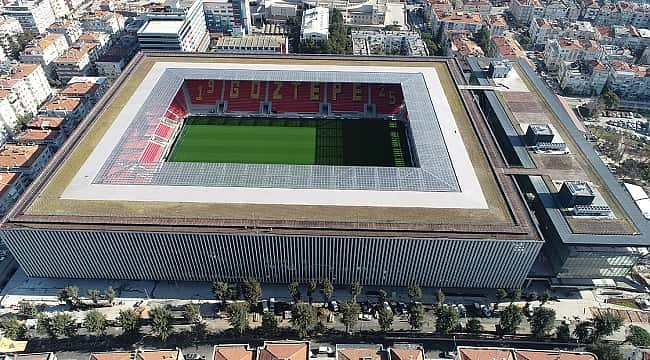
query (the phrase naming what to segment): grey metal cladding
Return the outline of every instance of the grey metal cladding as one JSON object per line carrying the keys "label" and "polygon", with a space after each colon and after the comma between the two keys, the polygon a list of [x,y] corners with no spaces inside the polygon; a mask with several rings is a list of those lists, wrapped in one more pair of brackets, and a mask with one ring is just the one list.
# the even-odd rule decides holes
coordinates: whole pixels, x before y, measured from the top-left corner
{"label": "grey metal cladding", "polygon": [[252,276],[264,282],[285,283],[295,280],[328,278],[339,284],[347,284],[358,281],[364,284],[402,286],[413,284],[425,286],[479,288],[512,287],[521,286],[542,245],[540,241],[518,241],[487,239],[447,239],[293,236],[250,234],[218,234],[139,232],[7,229],[0,234],[27,274],[34,277],[47,277],[209,281],[215,278],[236,279]]}

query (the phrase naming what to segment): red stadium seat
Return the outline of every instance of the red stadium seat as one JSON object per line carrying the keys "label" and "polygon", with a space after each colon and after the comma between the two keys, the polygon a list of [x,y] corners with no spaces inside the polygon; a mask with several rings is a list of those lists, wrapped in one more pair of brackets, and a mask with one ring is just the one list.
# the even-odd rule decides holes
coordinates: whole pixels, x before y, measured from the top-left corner
{"label": "red stadium seat", "polygon": [[264,101],[266,90],[266,83],[261,81],[235,80],[231,81],[226,81],[224,95],[224,100],[227,101],[227,107],[226,109],[228,112],[237,111],[259,112],[260,108],[260,102]]}
{"label": "red stadium seat", "polygon": [[331,106],[331,112],[364,112],[365,106],[368,102],[368,84],[352,83],[329,83],[327,91],[327,99]]}
{"label": "red stadium seat", "polygon": [[165,147],[155,142],[149,141],[142,154],[140,158],[140,163],[147,163],[158,162],[162,155]]}
{"label": "red stadium seat", "polygon": [[185,85],[189,94],[191,103],[201,105],[215,105],[221,99],[222,85],[223,80],[186,80]]}
{"label": "red stadium seat", "polygon": [[373,104],[375,104],[376,113],[379,114],[395,115],[399,113],[403,100],[403,95],[401,85],[397,84],[371,84],[371,100]]}
{"label": "red stadium seat", "polygon": [[173,128],[163,123],[160,123],[157,127],[154,134],[159,137],[165,140],[169,140],[169,139],[173,133]]}
{"label": "red stadium seat", "polygon": [[273,82],[270,84],[268,100],[272,105],[271,107],[273,112],[282,113],[286,112],[299,113],[318,113],[325,89],[325,84],[321,83],[297,82]]}

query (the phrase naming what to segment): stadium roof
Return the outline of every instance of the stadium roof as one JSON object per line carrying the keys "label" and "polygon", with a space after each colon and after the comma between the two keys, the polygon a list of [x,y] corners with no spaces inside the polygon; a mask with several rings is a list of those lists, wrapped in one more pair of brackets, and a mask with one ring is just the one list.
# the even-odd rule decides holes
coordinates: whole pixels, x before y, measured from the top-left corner
{"label": "stadium roof", "polygon": [[[407,236],[465,238],[498,238],[520,240],[540,240],[517,185],[504,168],[503,160],[486,125],[466,92],[459,92],[455,83],[463,81],[456,63],[449,59],[411,58],[347,58],[343,57],[210,55],[145,53],[138,55],[71,137],[6,218],[5,227],[33,227],[63,229],[108,228],[165,231],[183,230],[205,232],[260,231],[299,234],[355,234],[362,236]],[[397,82],[402,85],[420,166],[412,168],[357,168],[305,166],[309,174],[291,173],[291,183],[271,185],[272,177],[251,180],[257,188],[244,184],[228,183],[227,172],[238,167],[233,164],[194,164],[154,163],[151,168],[140,166],[152,175],[146,184],[121,183],[113,185],[103,170],[122,140],[137,126],[141,115],[158,117],[167,107],[184,78],[210,78],[226,65],[230,70],[218,72],[220,78],[336,82]],[[335,186],[318,182],[317,171],[325,171],[330,176],[339,172],[356,179],[375,179],[373,184]],[[250,165],[243,170],[259,175],[266,171],[295,171],[298,167],[267,167],[260,169]],[[420,181],[417,176],[430,179],[434,182]],[[372,175],[358,177],[361,171]],[[281,66],[288,71],[274,71]]]}

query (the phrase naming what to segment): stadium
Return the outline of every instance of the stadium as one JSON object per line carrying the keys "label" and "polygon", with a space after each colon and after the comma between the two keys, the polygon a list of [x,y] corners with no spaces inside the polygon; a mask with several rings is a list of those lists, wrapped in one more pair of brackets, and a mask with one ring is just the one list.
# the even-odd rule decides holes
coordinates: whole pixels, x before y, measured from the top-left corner
{"label": "stadium", "polygon": [[137,56],[6,217],[1,235],[29,277],[46,277],[209,281],[216,278],[235,280],[253,276],[268,284],[329,278],[336,284],[410,285],[475,288],[520,287],[543,244],[517,185],[507,168],[487,124],[469,94],[458,89],[464,82],[457,63],[451,59],[309,57],[303,56],[282,57],[144,53]]}

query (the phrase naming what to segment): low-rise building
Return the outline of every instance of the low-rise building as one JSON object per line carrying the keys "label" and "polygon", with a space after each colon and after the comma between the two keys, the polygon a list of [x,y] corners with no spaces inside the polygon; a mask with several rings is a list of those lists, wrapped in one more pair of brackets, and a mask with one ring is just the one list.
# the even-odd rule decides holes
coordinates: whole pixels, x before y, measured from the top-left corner
{"label": "low-rise building", "polygon": [[303,11],[300,38],[302,42],[309,41],[321,42],[327,40],[329,35],[329,9],[324,7],[317,7]]}
{"label": "low-rise building", "polygon": [[61,82],[66,83],[74,76],[86,76],[92,74],[92,67],[88,50],[88,47],[83,46],[80,48],[70,48],[62,55],[56,58],[53,62],[53,66],[57,76]]}
{"label": "low-rise building", "polygon": [[251,347],[246,344],[224,344],[222,345],[215,345],[213,353],[213,360],[256,360],[256,349]]}
{"label": "low-rise building", "polygon": [[479,360],[490,359],[513,360],[519,359],[536,360],[564,360],[568,359],[575,360],[598,360],[594,354],[586,352],[563,351],[549,350],[530,350],[507,348],[485,347],[458,347],[454,360]]}
{"label": "low-rise building", "polygon": [[558,81],[561,89],[569,94],[586,96],[593,95],[600,95],[602,92],[607,82],[609,73],[607,67],[597,60],[587,61],[579,60],[574,62],[561,62],[558,71]]}
{"label": "low-rise building", "polygon": [[23,181],[23,176],[21,173],[11,172],[2,172],[0,175],[0,216],[4,215],[24,191],[25,189],[25,185]]}
{"label": "low-rise building", "polygon": [[485,55],[482,49],[473,39],[469,33],[465,32],[454,32],[449,35],[448,39],[445,43],[445,55],[452,56],[459,58],[460,60],[464,60],[468,57],[476,57],[485,56]]}
{"label": "low-rise building", "polygon": [[61,90],[60,94],[66,97],[74,98],[78,98],[93,106],[103,96],[107,88],[107,79],[103,77],[73,77],[65,88]]}
{"label": "low-rise building", "polygon": [[0,171],[5,172],[11,172],[20,173],[24,175],[26,179],[33,179],[38,174],[51,158],[52,152],[48,146],[40,145],[28,145],[6,144],[0,148]]}
{"label": "low-rise building", "polygon": [[89,109],[85,102],[80,99],[59,96],[53,98],[44,104],[40,111],[44,115],[54,117],[64,117],[68,123],[76,124],[85,116]]}
{"label": "low-rise building", "polygon": [[492,9],[492,5],[490,1],[484,0],[466,0],[462,2],[462,11],[468,13],[477,13],[484,17],[486,17],[490,15]]}
{"label": "low-rise building", "polygon": [[352,31],[353,54],[362,56],[371,55],[394,55],[417,56],[428,56],[428,50],[426,45],[417,32],[399,31]]}
{"label": "low-rise building", "polygon": [[432,28],[435,35],[439,31],[459,30],[468,31],[472,33],[476,33],[481,30],[483,23],[480,14],[472,14],[461,12],[445,12],[441,10],[435,10],[432,22]]}
{"label": "low-rise building", "polygon": [[66,122],[65,117],[58,117],[37,115],[32,121],[27,124],[27,128],[32,129],[57,130],[61,131],[66,135],[70,133],[73,127],[66,125],[70,122]]}
{"label": "low-rise building", "polygon": [[372,344],[337,344],[336,347],[335,360],[387,360],[388,357],[383,348],[382,345]]}
{"label": "low-rise building", "polygon": [[634,65],[619,61],[610,61],[609,64],[610,71],[607,86],[622,98],[638,101],[647,101],[650,97],[650,76],[649,67]]}
{"label": "low-rise building", "polygon": [[491,38],[490,45],[488,52],[489,56],[494,57],[499,57],[512,59],[513,58],[526,58],[526,54],[523,48],[519,43],[519,42],[510,36],[495,36]]}
{"label": "low-rise building", "polygon": [[282,341],[266,341],[263,347],[258,348],[258,355],[257,360],[308,360],[310,356],[309,346],[309,342],[305,341],[295,341],[286,340]]}
{"label": "low-rise building", "polygon": [[107,48],[111,45],[111,38],[109,34],[102,32],[84,32],[79,38],[78,43],[76,43],[80,46],[85,45],[97,45],[95,46],[89,46],[88,50],[91,61],[95,61],[98,57],[102,55]]}
{"label": "low-rise building", "polygon": [[15,143],[22,145],[43,145],[51,147],[54,152],[59,148],[65,139],[64,134],[60,131],[56,130],[36,129],[27,129],[15,139]]}
{"label": "low-rise building", "polygon": [[284,54],[288,52],[288,39],[284,36],[262,35],[249,35],[251,36],[239,37],[221,37],[213,44],[212,48],[215,52],[226,53],[241,53],[245,54],[258,53]]}
{"label": "low-rise building", "polygon": [[34,41],[31,45],[27,46],[20,55],[20,58],[22,62],[30,64],[40,64],[48,78],[53,79],[54,77],[54,69],[52,62],[58,57],[64,54],[69,47],[64,34],[52,33],[39,40]]}

